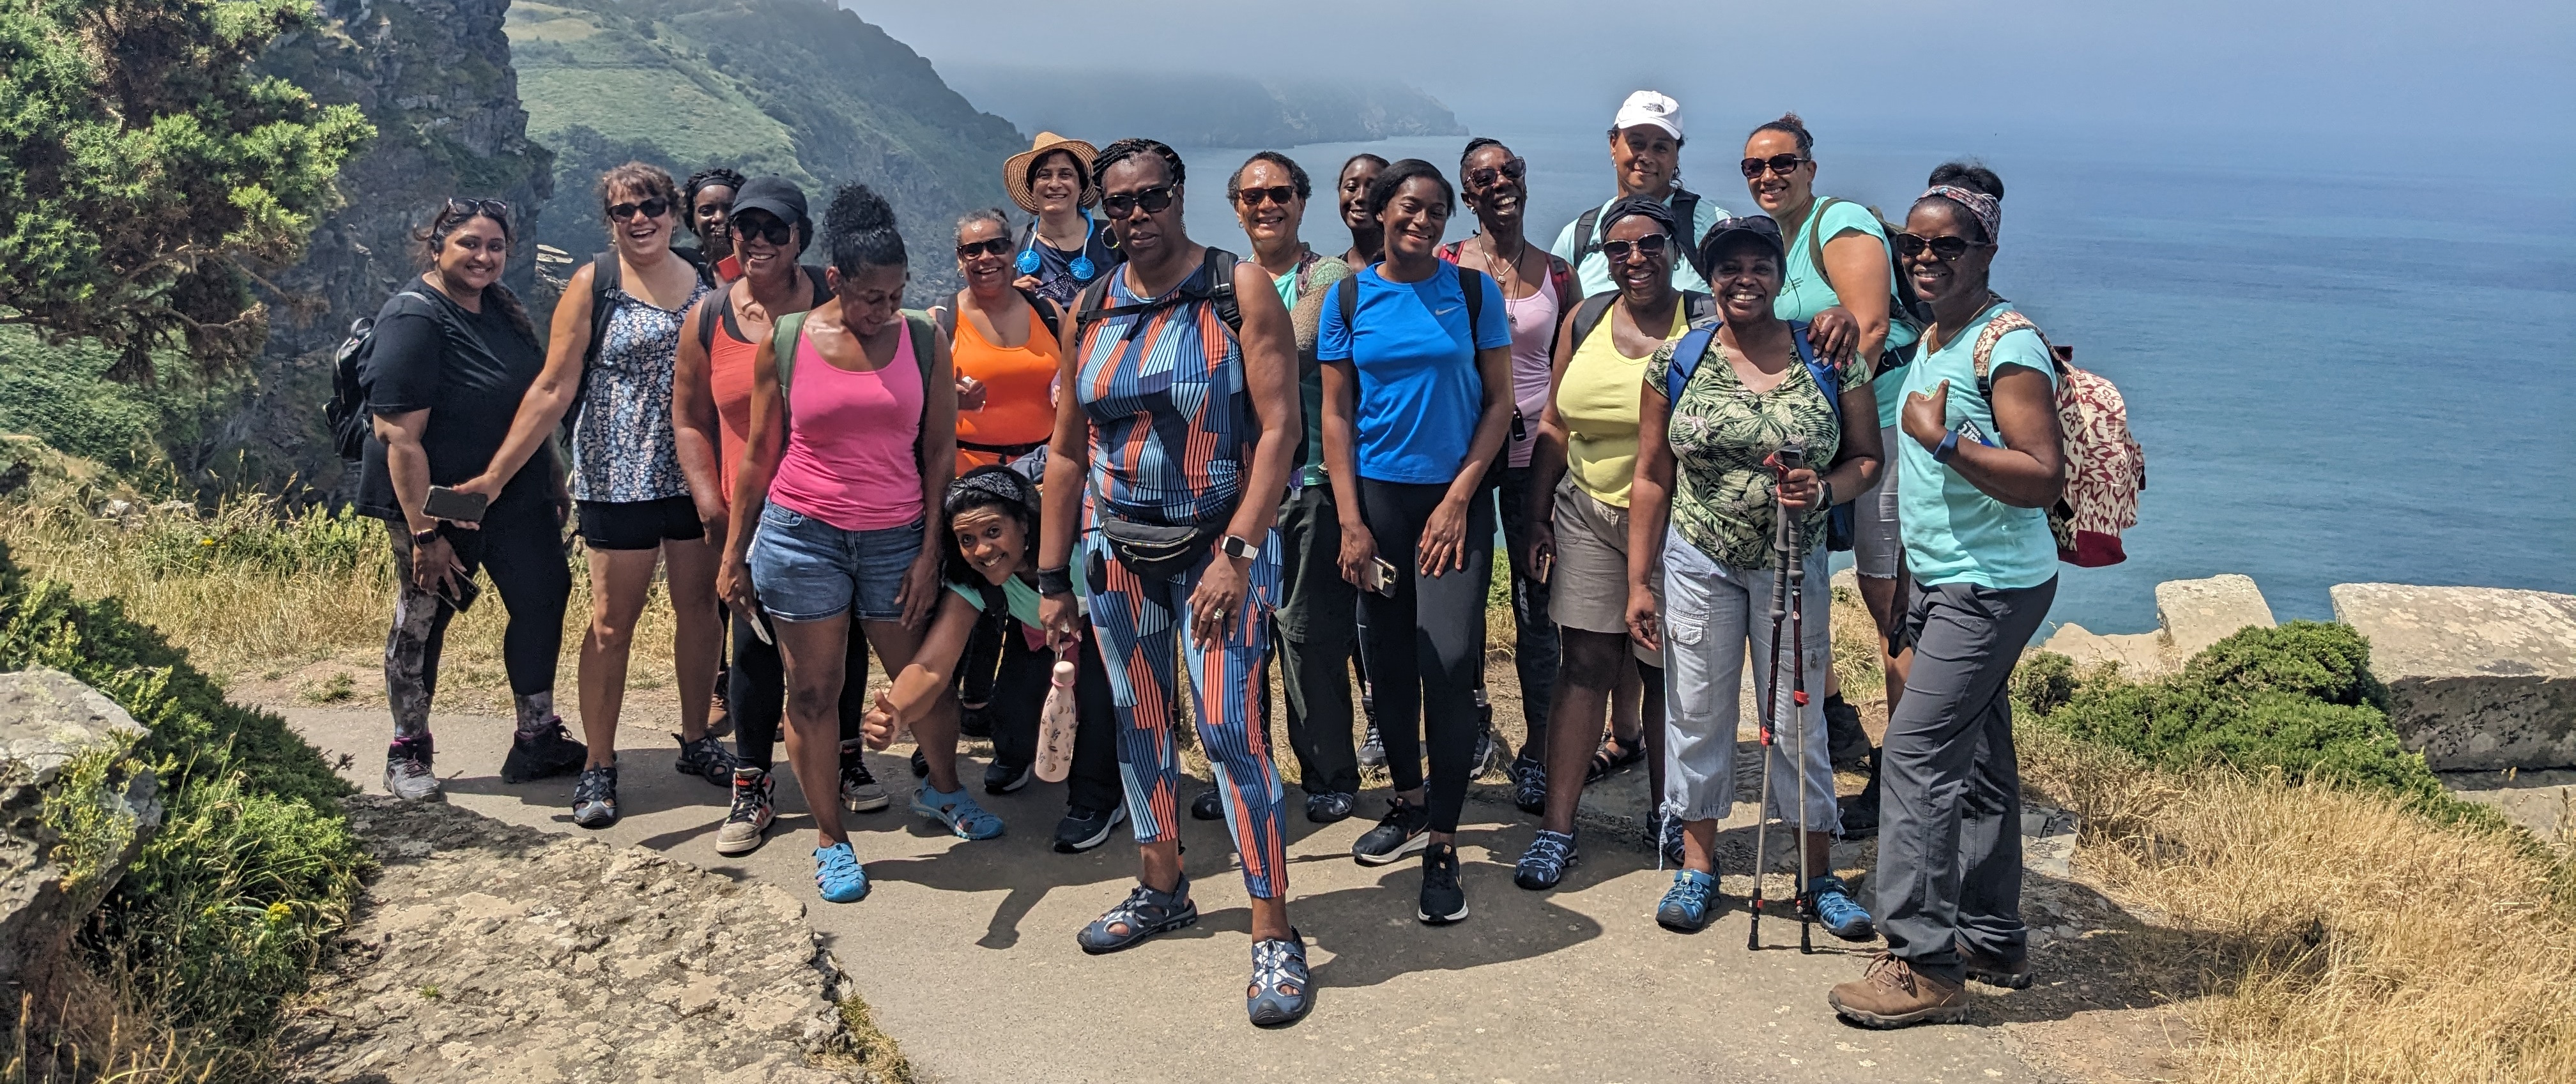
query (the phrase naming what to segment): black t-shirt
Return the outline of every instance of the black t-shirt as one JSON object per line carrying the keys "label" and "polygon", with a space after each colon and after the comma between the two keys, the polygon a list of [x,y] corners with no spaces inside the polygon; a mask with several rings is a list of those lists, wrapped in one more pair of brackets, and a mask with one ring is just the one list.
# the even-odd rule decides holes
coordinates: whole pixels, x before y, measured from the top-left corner
{"label": "black t-shirt", "polygon": [[[433,484],[454,485],[471,479],[484,471],[506,438],[524,394],[543,369],[544,356],[539,344],[520,332],[497,306],[486,303],[479,312],[468,312],[416,277],[402,289],[422,296],[395,295],[378,314],[373,343],[362,377],[371,413],[401,414],[424,409],[431,411],[422,442]],[[387,471],[384,445],[370,434],[364,455],[358,505],[364,513],[392,517],[402,515]],[[495,506],[544,501],[552,489],[553,457],[550,445],[541,447],[504,489]]]}
{"label": "black t-shirt", "polygon": [[1025,229],[1022,240],[1022,251],[1035,251],[1041,267],[1034,273],[1039,281],[1034,292],[1070,309],[1081,290],[1099,280],[1124,261],[1125,253],[1117,248],[1107,220],[1096,220],[1083,253],[1093,264],[1089,278],[1076,278],[1070,265],[1075,254],[1058,250],[1036,236],[1034,221]]}

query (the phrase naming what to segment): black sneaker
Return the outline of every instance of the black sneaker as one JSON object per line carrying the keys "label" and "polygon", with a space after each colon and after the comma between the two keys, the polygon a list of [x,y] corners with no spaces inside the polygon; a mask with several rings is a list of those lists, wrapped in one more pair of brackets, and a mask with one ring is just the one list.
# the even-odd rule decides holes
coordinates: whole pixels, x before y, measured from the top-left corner
{"label": "black sneaker", "polygon": [[1855,796],[1838,799],[1839,822],[1845,839],[1871,838],[1878,834],[1880,826],[1880,767],[1882,751],[1874,749],[1868,755],[1869,780],[1863,792]]}
{"label": "black sneaker", "polygon": [[1012,765],[996,757],[988,765],[983,776],[983,786],[988,793],[998,795],[1012,792],[1027,786],[1034,778],[1034,764]]}
{"label": "black sneaker", "polygon": [[516,784],[576,773],[587,760],[587,749],[583,744],[570,738],[560,719],[553,719],[535,733],[521,732],[516,735],[500,771],[503,783]]}
{"label": "black sneaker", "polygon": [[1201,821],[1214,821],[1223,819],[1222,798],[1219,788],[1212,787],[1197,796],[1190,805],[1189,811],[1192,818]]}
{"label": "black sneaker", "polygon": [[1390,799],[1388,810],[1377,827],[1364,834],[1352,847],[1354,859],[1365,865],[1381,865],[1391,863],[1427,847],[1428,810],[1414,806],[1400,798]]}
{"label": "black sneaker", "polygon": [[1871,748],[1867,734],[1856,710],[1839,694],[1826,698],[1823,707],[1827,727],[1831,764],[1837,770],[1856,771],[1865,765]]}
{"label": "black sneaker", "polygon": [[1323,824],[1335,823],[1352,815],[1355,810],[1357,795],[1348,793],[1334,792],[1309,793],[1305,802],[1305,814],[1310,823]]}
{"label": "black sneaker", "polygon": [[594,829],[609,827],[618,819],[616,788],[617,768],[613,765],[583,769],[578,779],[573,798],[573,821],[578,826]]}
{"label": "black sneaker", "polygon": [[891,803],[890,796],[874,778],[866,765],[863,746],[855,740],[841,744],[839,763],[839,786],[840,798],[845,809],[851,812],[873,812],[888,808]]}
{"label": "black sneaker", "polygon": [[1453,845],[1435,843],[1424,850],[1418,918],[1427,925],[1444,925],[1467,918],[1469,908],[1460,882],[1459,862]]}
{"label": "black sneaker", "polygon": [[1372,710],[1364,738],[1357,751],[1357,762],[1362,766],[1372,768],[1385,768],[1386,758],[1383,740]]}
{"label": "black sneaker", "polygon": [[1497,745],[1495,734],[1489,722],[1479,733],[1473,748],[1469,777],[1470,781],[1480,778],[1487,772],[1492,764]]}
{"label": "black sneaker", "polygon": [[1055,831],[1053,849],[1058,853],[1079,853],[1105,844],[1115,827],[1127,818],[1122,802],[1104,810],[1096,810],[1078,805],[1070,805]]}
{"label": "black sneaker", "polygon": [[697,776],[713,784],[731,787],[737,762],[711,732],[694,741],[675,735],[679,743],[679,752],[674,768],[679,774]]}

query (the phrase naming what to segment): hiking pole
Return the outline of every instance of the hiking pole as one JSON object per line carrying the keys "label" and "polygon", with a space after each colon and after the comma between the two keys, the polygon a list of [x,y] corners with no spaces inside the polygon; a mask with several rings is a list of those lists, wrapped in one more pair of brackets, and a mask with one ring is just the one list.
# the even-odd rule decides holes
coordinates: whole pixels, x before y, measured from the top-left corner
{"label": "hiking pole", "polygon": [[[1758,700],[1758,733],[1762,766],[1759,804],[1757,808],[1757,845],[1750,905],[1751,916],[1747,950],[1757,950],[1765,880],[1767,873],[1767,833],[1771,779],[1771,752],[1776,740],[1776,727],[1779,710],[1779,636],[1787,611],[1788,580],[1775,574],[1769,615],[1774,649],[1769,661],[1768,679],[1764,687],[1768,694]],[[1783,461],[1802,460],[1802,451],[1793,446],[1783,448],[1769,460],[1776,477],[1783,477],[1789,468]],[[1785,553],[1787,517],[1775,515],[1774,551]]]}
{"label": "hiking pole", "polygon": [[[1811,832],[1809,821],[1809,786],[1804,749],[1810,726],[1805,711],[1810,695],[1804,684],[1803,605],[1803,517],[1778,508],[1780,529],[1785,545],[1781,555],[1782,567],[1779,579],[1785,579],[1788,617],[1791,633],[1789,648],[1792,660],[1791,711],[1796,727],[1793,743],[1794,772],[1798,780],[1798,868],[1793,877],[1793,907],[1800,919],[1800,952],[1812,954],[1811,931],[1815,908],[1806,888]],[[1803,464],[1803,449],[1793,444],[1781,450],[1782,474]],[[1780,645],[1777,639],[1779,625],[1774,620],[1775,667]]]}

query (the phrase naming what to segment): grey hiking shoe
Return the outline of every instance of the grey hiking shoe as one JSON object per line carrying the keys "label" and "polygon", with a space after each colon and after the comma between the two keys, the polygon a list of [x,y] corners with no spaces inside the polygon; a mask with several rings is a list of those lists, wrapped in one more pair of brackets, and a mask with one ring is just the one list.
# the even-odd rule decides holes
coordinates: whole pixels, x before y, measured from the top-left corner
{"label": "grey hiking shoe", "polygon": [[857,740],[842,743],[840,752],[839,775],[839,796],[845,809],[852,812],[873,812],[888,808],[892,802],[888,793],[873,777],[866,765],[863,747]]}
{"label": "grey hiking shoe", "polygon": [[719,855],[733,856],[746,854],[758,849],[764,841],[766,831],[774,821],[774,782],[762,768],[742,767],[735,770],[732,781],[732,801],[727,817],[716,834],[715,849]]}
{"label": "grey hiking shoe", "polygon": [[573,800],[573,821],[578,826],[595,829],[608,827],[618,819],[616,788],[617,768],[614,764],[584,769],[577,780]]}
{"label": "grey hiking shoe", "polygon": [[1247,989],[1247,1011],[1250,1022],[1257,1026],[1268,1027],[1293,1023],[1312,1010],[1314,999],[1302,936],[1292,929],[1290,938],[1257,941],[1253,948],[1253,974]]}
{"label": "grey hiking shoe", "polygon": [[397,740],[389,744],[384,780],[385,789],[389,794],[406,801],[442,801],[444,797],[442,785],[432,771],[433,743],[429,735],[423,734],[414,738]]}

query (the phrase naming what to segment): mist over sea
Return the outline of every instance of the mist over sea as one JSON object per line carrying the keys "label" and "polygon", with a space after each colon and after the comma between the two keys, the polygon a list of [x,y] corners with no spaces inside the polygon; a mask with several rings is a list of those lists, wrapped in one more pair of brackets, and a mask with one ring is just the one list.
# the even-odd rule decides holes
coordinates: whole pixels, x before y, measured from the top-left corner
{"label": "mist over sea", "polygon": [[[2254,577],[2280,619],[2331,617],[2330,584],[2375,581],[2576,590],[2576,243],[2576,203],[2561,173],[2494,160],[2394,155],[2367,169],[2181,141],[2154,148],[2114,138],[1948,145],[1820,134],[1818,190],[1901,214],[1932,165],[1976,153],[2004,177],[2008,192],[1995,284],[2077,357],[2121,386],[2150,466],[2140,525],[2127,535],[2128,562],[2105,570],[2064,567],[2050,623],[2076,622],[2103,633],[2152,630],[2155,582],[2233,572]],[[1565,223],[1612,194],[1604,137],[1588,129],[1475,126],[1529,160],[1531,236],[1544,246]],[[1463,137],[1282,147],[1313,174],[1318,192],[1303,234],[1323,252],[1348,246],[1327,192],[1341,161],[1354,152],[1429,159],[1454,176]],[[1194,238],[1243,251],[1222,181],[1250,149],[1179,147],[1191,173],[1186,209]],[[1736,214],[1756,212],[1736,168],[1742,123],[1685,146],[1684,184]],[[1465,237],[1475,226],[1462,207],[1449,236]]]}

